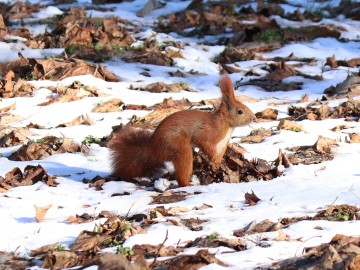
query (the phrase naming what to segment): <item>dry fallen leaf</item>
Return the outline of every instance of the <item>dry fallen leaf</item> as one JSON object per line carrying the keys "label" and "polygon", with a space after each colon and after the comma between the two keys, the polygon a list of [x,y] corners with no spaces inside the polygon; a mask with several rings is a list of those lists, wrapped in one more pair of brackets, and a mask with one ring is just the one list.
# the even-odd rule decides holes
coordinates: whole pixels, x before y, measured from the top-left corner
{"label": "dry fallen leaf", "polygon": [[47,212],[52,206],[52,204],[50,204],[44,207],[39,207],[35,205],[34,205],[36,213],[36,214],[35,218],[37,222],[43,222],[44,220],[44,218]]}
{"label": "dry fallen leaf", "polygon": [[8,112],[8,111],[16,109],[16,102],[8,106],[0,108],[0,113]]}
{"label": "dry fallen leaf", "polygon": [[257,197],[253,191],[251,192],[253,193],[247,193],[246,191],[245,196],[245,204],[248,204],[249,206],[253,206],[257,204],[258,201],[260,201],[260,198]]}
{"label": "dry fallen leaf", "polygon": [[324,152],[329,152],[330,149],[338,146],[337,142],[338,141],[334,140],[321,136],[319,136],[317,141],[314,145],[314,148],[319,151]]}
{"label": "dry fallen leaf", "polygon": [[113,98],[113,99],[100,103],[93,109],[92,108],[92,112],[100,113],[113,112],[119,112],[120,110],[119,106],[120,107],[123,103],[124,104],[121,99]]}
{"label": "dry fallen leaf", "polygon": [[299,103],[301,103],[308,102],[309,98],[309,96],[310,95],[306,94],[300,99]]}
{"label": "dry fallen leaf", "polygon": [[270,130],[260,129],[254,129],[256,130],[252,130],[248,136],[245,136],[241,137],[241,142],[244,143],[260,143],[266,139],[274,134],[274,132]]}
{"label": "dry fallen leaf", "polygon": [[286,241],[288,239],[288,235],[284,233],[285,232],[281,229],[280,229],[277,231],[278,235],[273,239],[276,241]]}
{"label": "dry fallen leaf", "polygon": [[269,232],[273,231],[277,231],[280,229],[284,228],[284,225],[279,222],[273,222],[269,219],[265,219],[260,222],[253,221],[251,222],[243,228],[238,230],[235,230],[233,234],[234,236],[241,237],[245,235],[249,235],[251,234]]}
{"label": "dry fallen leaf", "polygon": [[296,132],[302,131],[303,129],[302,125],[301,125],[298,123],[290,121],[291,120],[282,119],[279,123],[277,129],[280,130],[288,130]]}
{"label": "dry fallen leaf", "polygon": [[278,114],[278,110],[269,108],[267,108],[261,112],[259,112],[255,114],[256,118],[256,122],[271,121],[273,121],[277,119]]}
{"label": "dry fallen leaf", "polygon": [[349,139],[346,138],[346,141],[349,143],[360,143],[360,134],[352,133],[347,134],[349,135]]}
{"label": "dry fallen leaf", "polygon": [[179,192],[167,191],[162,194],[155,196],[153,200],[150,204],[165,204],[177,202],[184,200],[189,194],[185,192]]}
{"label": "dry fallen leaf", "polygon": [[70,268],[79,265],[80,261],[79,256],[73,251],[55,251],[47,253],[41,266],[42,268],[51,269],[61,269]]}
{"label": "dry fallen leaf", "polygon": [[60,125],[56,127],[68,127],[80,125],[94,125],[94,121],[86,114],[85,115],[81,115],[77,117],[71,121]]}
{"label": "dry fallen leaf", "polygon": [[346,125],[339,125],[337,126],[333,127],[335,128],[330,129],[335,132],[338,132],[342,130],[352,128],[350,126]]}
{"label": "dry fallen leaf", "polygon": [[360,269],[360,251],[359,247],[360,243],[360,236],[348,236],[336,234],[329,243],[324,243],[314,247],[308,247],[304,249],[304,255],[294,257],[285,260],[276,262],[272,264],[272,268],[277,269],[299,269],[299,265],[301,269],[342,269],[355,270]]}

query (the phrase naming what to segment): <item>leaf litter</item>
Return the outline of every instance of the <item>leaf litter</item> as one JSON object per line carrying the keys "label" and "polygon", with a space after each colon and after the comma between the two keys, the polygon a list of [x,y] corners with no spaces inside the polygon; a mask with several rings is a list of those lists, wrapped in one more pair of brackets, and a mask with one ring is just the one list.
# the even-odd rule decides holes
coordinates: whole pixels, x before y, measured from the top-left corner
{"label": "leaf litter", "polygon": [[13,168],[12,170],[5,174],[5,178],[0,176],[0,191],[5,192],[14,187],[32,185],[40,181],[55,188],[58,184],[55,180],[55,176],[48,175],[46,171],[39,165],[37,166],[27,165],[22,172],[18,167]]}
{"label": "leaf litter", "polygon": [[34,141],[30,141],[23,145],[16,151],[9,156],[9,160],[20,161],[38,160],[43,159],[50,156],[54,154],[63,153],[72,153],[77,152],[88,153],[88,148],[84,145],[79,145],[68,138],[64,136],[63,138],[59,138],[54,136],[47,136],[40,139]]}

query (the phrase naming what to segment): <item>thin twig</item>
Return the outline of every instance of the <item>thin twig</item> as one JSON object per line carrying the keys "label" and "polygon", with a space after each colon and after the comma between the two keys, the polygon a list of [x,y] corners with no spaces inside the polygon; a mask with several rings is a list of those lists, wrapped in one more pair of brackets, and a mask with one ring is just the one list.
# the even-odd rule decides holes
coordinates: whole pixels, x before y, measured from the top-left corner
{"label": "thin twig", "polygon": [[164,241],[160,244],[156,253],[153,261],[150,265],[150,268],[154,265],[157,260],[157,259],[159,256],[160,250],[164,245],[165,243],[168,239],[168,231],[167,229]]}

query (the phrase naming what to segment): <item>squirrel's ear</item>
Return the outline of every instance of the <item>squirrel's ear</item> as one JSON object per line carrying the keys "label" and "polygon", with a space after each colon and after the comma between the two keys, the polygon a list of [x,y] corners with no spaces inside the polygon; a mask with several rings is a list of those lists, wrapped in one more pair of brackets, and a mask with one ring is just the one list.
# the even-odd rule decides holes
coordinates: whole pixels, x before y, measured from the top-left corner
{"label": "squirrel's ear", "polygon": [[226,94],[228,96],[227,98],[229,103],[233,102],[235,101],[234,88],[231,80],[228,74],[226,73],[224,73],[221,78],[219,82],[219,86],[221,90],[223,97],[225,98]]}
{"label": "squirrel's ear", "polygon": [[226,107],[228,112],[229,111],[230,111],[232,107],[232,101],[231,103],[229,94],[223,94],[222,101],[221,101]]}

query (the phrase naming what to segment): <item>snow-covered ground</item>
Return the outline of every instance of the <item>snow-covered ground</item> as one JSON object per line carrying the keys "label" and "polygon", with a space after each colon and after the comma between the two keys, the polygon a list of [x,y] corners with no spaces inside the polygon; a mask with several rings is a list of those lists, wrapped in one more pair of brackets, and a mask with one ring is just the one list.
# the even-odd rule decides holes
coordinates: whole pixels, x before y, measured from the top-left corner
{"label": "snow-covered ground", "polygon": [[[314,144],[319,135],[334,139],[341,138],[333,160],[313,165],[298,165],[285,169],[283,175],[273,180],[234,184],[223,183],[179,188],[195,195],[188,196],[185,200],[164,207],[181,206],[189,209],[180,218],[199,218],[208,220],[198,232],[170,224],[166,220],[150,227],[146,234],[138,234],[127,239],[124,245],[131,247],[135,244],[162,244],[168,231],[167,245],[173,245],[217,232],[223,237],[232,238],[235,230],[242,228],[254,220],[259,222],[265,219],[276,221],[282,218],[311,215],[333,203],[360,206],[360,143],[349,144],[344,141],[347,132],[360,133],[360,122],[345,122],[343,118],[318,121],[300,120],[304,132],[282,131],[259,144],[241,144],[246,150],[246,158],[258,157],[271,161],[277,158],[278,150],[294,146]],[[0,98],[0,109],[16,102],[16,108],[10,112],[24,119],[10,125],[14,127],[23,127],[30,123],[38,124],[47,128],[42,134],[34,135],[31,140],[47,135],[65,136],[79,143],[88,135],[100,137],[109,135],[114,125],[128,122],[133,115],[144,116],[148,111],[124,111],[104,114],[91,112],[95,105],[114,97],[122,99],[125,104],[153,105],[170,96],[176,100],[184,97],[192,101],[197,101],[219,97],[220,93],[217,86],[219,75],[218,65],[211,60],[224,50],[225,46],[209,46],[196,44],[197,39],[186,38],[187,44],[182,50],[184,59],[176,58],[174,67],[164,67],[134,63],[127,63],[117,59],[106,62],[105,66],[121,78],[121,82],[106,82],[88,75],[67,78],[61,81],[30,81],[37,88],[34,97]],[[95,215],[104,210],[120,215],[143,213],[154,205],[148,206],[156,192],[125,182],[107,182],[100,192],[81,182],[83,178],[92,178],[97,175],[106,176],[110,174],[109,149],[93,144],[89,155],[68,153],[55,155],[45,159],[24,162],[7,160],[7,156],[19,147],[0,148],[0,177],[17,166],[21,169],[30,164],[43,166],[50,175],[57,175],[58,187],[50,187],[42,183],[10,189],[7,193],[0,194],[0,251],[16,251],[26,256],[29,251],[43,245],[59,242],[66,246],[72,244],[82,230],[91,230],[104,219],[82,224],[70,224],[65,221],[68,217],[85,213]],[[272,102],[290,101],[295,104],[305,93],[309,94],[309,103],[321,97],[325,88],[343,81],[349,72],[359,70],[346,68],[327,69],[323,67],[326,58],[335,55],[339,60],[360,57],[360,22],[340,17],[333,20],[325,20],[344,27],[343,37],[354,40],[344,43],[332,38],[319,38],[309,42],[291,43],[279,49],[261,55],[265,58],[286,57],[293,53],[296,57],[317,58],[316,66],[303,65],[299,71],[313,75],[322,74],[324,80],[315,82],[308,79],[296,78],[304,83],[302,90],[283,92],[267,92],[250,85],[237,87],[236,92],[255,98],[260,101],[245,104],[255,113],[270,107],[279,109],[279,117],[286,117],[288,105],[268,106]],[[360,220],[343,222],[317,221],[301,221],[282,230],[293,239],[301,238],[301,241],[271,241],[277,236],[277,232],[261,233],[270,240],[271,245],[266,248],[257,246],[249,240],[247,250],[233,253],[226,253],[226,248],[210,250],[217,253],[216,257],[232,266],[227,269],[249,269],[270,264],[278,260],[300,255],[304,247],[313,246],[330,241],[335,234],[360,235]],[[118,16],[142,24],[149,29],[152,23],[158,16],[184,9],[191,1],[170,1],[164,8],[152,12],[144,18],[136,17],[136,12],[143,7],[146,1],[136,1],[110,5],[116,7],[113,12],[86,11],[93,16]],[[58,103],[47,106],[36,106],[48,99],[50,93],[49,86],[68,85],[74,81],[79,81],[88,86],[94,86],[109,96],[87,98],[67,103]],[[35,50],[29,49],[22,43],[10,43],[0,42],[0,63],[16,60],[18,50],[26,57],[41,58],[60,54],[63,49]],[[151,93],[129,89],[130,85],[142,86],[159,81],[169,83],[183,81],[198,92],[162,93]],[[59,124],[71,121],[76,117],[86,114],[96,123],[91,126],[79,126],[56,128]],[[257,60],[236,63],[240,69],[264,72],[260,68],[269,62]],[[244,194],[252,189],[261,200],[257,205],[250,207],[244,204]],[[41,223],[36,222],[34,205],[39,206],[52,205]],[[57,7],[49,7],[33,15],[35,19],[50,17],[61,12]],[[190,75],[185,78],[169,77],[168,72],[180,69],[184,72],[196,70],[202,75]],[[262,123],[254,123],[251,127],[267,129],[278,125],[278,121]],[[243,127],[235,130],[232,136],[243,136],[248,134],[253,128]],[[342,124],[350,125],[352,129],[336,132],[329,129]],[[245,75],[241,72],[229,75],[234,82],[238,81]],[[213,207],[203,210],[190,210],[205,203]],[[213,264],[201,269],[226,269],[219,265]],[[330,101],[330,106],[338,105],[345,100]],[[146,68],[151,77],[138,74]],[[182,41],[180,35],[170,35],[172,39]],[[110,196],[127,191],[129,196]],[[192,248],[184,252],[193,254],[198,249]],[[35,34],[42,29],[31,26]],[[78,1],[79,5],[88,3],[92,1]],[[324,230],[316,230],[318,225]]]}

